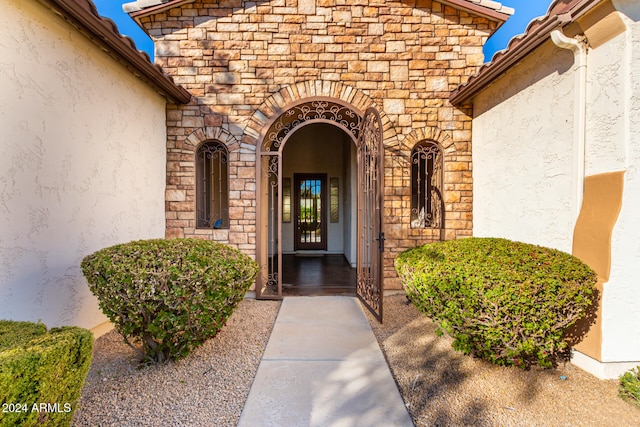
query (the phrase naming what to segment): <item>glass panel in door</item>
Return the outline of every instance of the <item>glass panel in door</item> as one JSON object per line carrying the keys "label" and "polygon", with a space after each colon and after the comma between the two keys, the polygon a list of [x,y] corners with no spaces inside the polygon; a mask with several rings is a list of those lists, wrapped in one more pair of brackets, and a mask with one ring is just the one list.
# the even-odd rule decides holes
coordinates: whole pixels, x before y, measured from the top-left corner
{"label": "glass panel in door", "polygon": [[295,201],[295,215],[296,225],[294,250],[326,250],[327,246],[326,209],[326,174],[294,174]]}

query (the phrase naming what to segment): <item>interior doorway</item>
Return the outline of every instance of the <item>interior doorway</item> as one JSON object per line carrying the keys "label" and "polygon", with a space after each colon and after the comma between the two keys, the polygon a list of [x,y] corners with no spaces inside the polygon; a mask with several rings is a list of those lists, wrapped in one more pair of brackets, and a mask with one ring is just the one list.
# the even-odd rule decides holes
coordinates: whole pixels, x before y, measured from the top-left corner
{"label": "interior doorway", "polygon": [[[283,199],[283,211],[290,209],[292,214],[290,222],[283,215],[282,230],[282,285],[283,295],[356,295],[356,240],[357,204],[356,147],[351,137],[341,129],[329,123],[312,123],[294,130],[283,150],[282,164],[283,192],[291,194],[291,207],[287,206],[288,197]],[[292,185],[291,192],[287,187],[290,181]]]}

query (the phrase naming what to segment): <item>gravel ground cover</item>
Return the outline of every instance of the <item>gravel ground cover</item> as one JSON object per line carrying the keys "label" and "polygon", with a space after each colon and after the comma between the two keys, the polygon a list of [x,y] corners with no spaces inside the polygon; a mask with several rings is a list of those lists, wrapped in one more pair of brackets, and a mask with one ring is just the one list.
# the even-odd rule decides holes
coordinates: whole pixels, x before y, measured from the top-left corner
{"label": "gravel ground cover", "polygon": [[[364,310],[387,359],[405,402],[417,426],[590,426],[607,427],[640,426],[640,409],[618,398],[618,381],[602,381],[568,363],[556,369],[523,371],[516,368],[504,368],[455,352],[451,347],[451,339],[435,335],[436,326],[407,302],[405,295],[384,297],[385,323],[380,324]],[[280,306],[280,302],[244,300],[219,334],[183,360],[136,370],[136,355],[114,331],[96,340],[93,363],[74,417],[73,426],[236,426]]]}
{"label": "gravel ground cover", "polygon": [[618,380],[603,381],[568,363],[556,369],[547,370],[535,369],[525,371],[515,368],[500,367],[453,351],[450,337],[437,337],[436,325],[409,303],[404,295],[393,295],[384,298],[384,323],[380,324],[367,312],[368,319],[388,361],[406,404],[417,426],[588,426],[607,427],[640,426],[640,409],[618,398]]}
{"label": "gravel ground cover", "polygon": [[73,426],[164,426],[204,426],[209,427],[236,426],[263,353],[280,306],[280,302],[268,301],[244,300],[215,338],[208,341],[185,358],[174,362],[137,369],[137,354],[124,343],[120,335],[112,331],[96,340],[94,348],[94,358],[77,408],[74,415]]}

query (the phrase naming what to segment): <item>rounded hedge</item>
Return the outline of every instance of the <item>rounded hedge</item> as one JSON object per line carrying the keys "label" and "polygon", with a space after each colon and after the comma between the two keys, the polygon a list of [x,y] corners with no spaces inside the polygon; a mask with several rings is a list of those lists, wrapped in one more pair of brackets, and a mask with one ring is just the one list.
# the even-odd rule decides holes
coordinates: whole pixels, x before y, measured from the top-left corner
{"label": "rounded hedge", "polygon": [[500,365],[516,365],[524,368],[536,364],[543,367],[553,366],[559,356],[569,349],[564,332],[586,314],[594,299],[596,274],[577,258],[557,250],[498,238],[468,238],[429,244],[406,251],[397,257],[395,265],[408,297],[417,308],[439,324],[440,329],[454,338],[454,348],[467,354],[472,354]]}
{"label": "rounded hedge", "polygon": [[226,322],[245,295],[258,273],[258,266],[252,259],[231,247],[211,241],[195,239],[156,239],[130,242],[103,249],[84,258],[81,267],[91,290],[97,297],[101,309],[132,347],[137,348],[130,339],[141,345],[140,353],[150,362],[160,362],[185,356],[194,348],[215,335]]}

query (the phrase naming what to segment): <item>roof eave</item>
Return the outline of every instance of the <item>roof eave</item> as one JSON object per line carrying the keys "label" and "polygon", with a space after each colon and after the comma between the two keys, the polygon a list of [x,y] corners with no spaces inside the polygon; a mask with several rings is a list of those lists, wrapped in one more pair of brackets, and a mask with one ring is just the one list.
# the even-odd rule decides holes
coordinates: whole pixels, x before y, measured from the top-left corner
{"label": "roof eave", "polygon": [[135,44],[130,38],[120,35],[115,24],[109,19],[99,17],[92,3],[84,0],[40,0],[76,28],[83,34],[99,46],[112,57],[126,67],[135,75],[154,87],[159,94],[176,103],[185,104],[191,100],[191,94],[184,88],[174,83],[170,77],[163,73],[159,66],[153,64],[146,53],[140,52],[135,48]]}
{"label": "roof eave", "polygon": [[[123,4],[123,11],[129,14],[131,18],[139,22],[140,18],[153,14],[159,13],[178,6],[195,2],[195,0],[138,0]],[[466,11],[473,14],[482,16],[494,22],[498,22],[498,26],[502,25],[514,13],[513,9],[503,6],[498,10],[482,5],[481,2],[475,3],[465,0],[437,0],[441,3],[449,5],[457,9]]]}
{"label": "roof eave", "polygon": [[[556,0],[550,7],[548,14],[531,22],[524,34],[514,38],[505,51],[499,52],[494,56],[495,60],[482,66],[478,72],[465,83],[452,92],[449,99],[453,105],[461,105],[467,102],[483,89],[547,40],[553,30],[567,25],[575,21],[595,7],[602,0],[578,0],[569,8],[557,14],[550,14],[556,5],[560,4],[561,0]],[[535,28],[536,21],[539,25]]]}
{"label": "roof eave", "polygon": [[535,34],[530,34],[523,42],[519,43],[515,49],[509,51],[509,53],[500,57],[487,68],[484,72],[482,71],[471,81],[466,85],[455,90],[450,97],[450,100],[453,105],[461,105],[477,94],[481,89],[490,83],[548,39],[550,32],[567,22],[565,16],[556,15],[553,19],[549,20],[535,30]]}
{"label": "roof eave", "polygon": [[436,0],[439,2],[453,7],[460,10],[463,10],[471,14],[483,16],[491,21],[498,22],[499,26],[501,25],[509,19],[513,13],[513,10],[509,8],[503,7],[503,11],[492,9],[480,4],[472,3],[466,0]]}
{"label": "roof eave", "polygon": [[194,3],[196,0],[150,0],[140,5],[140,1],[136,1],[122,4],[122,8],[124,12],[129,14],[131,18],[138,22],[142,17],[162,12],[186,4]]}

